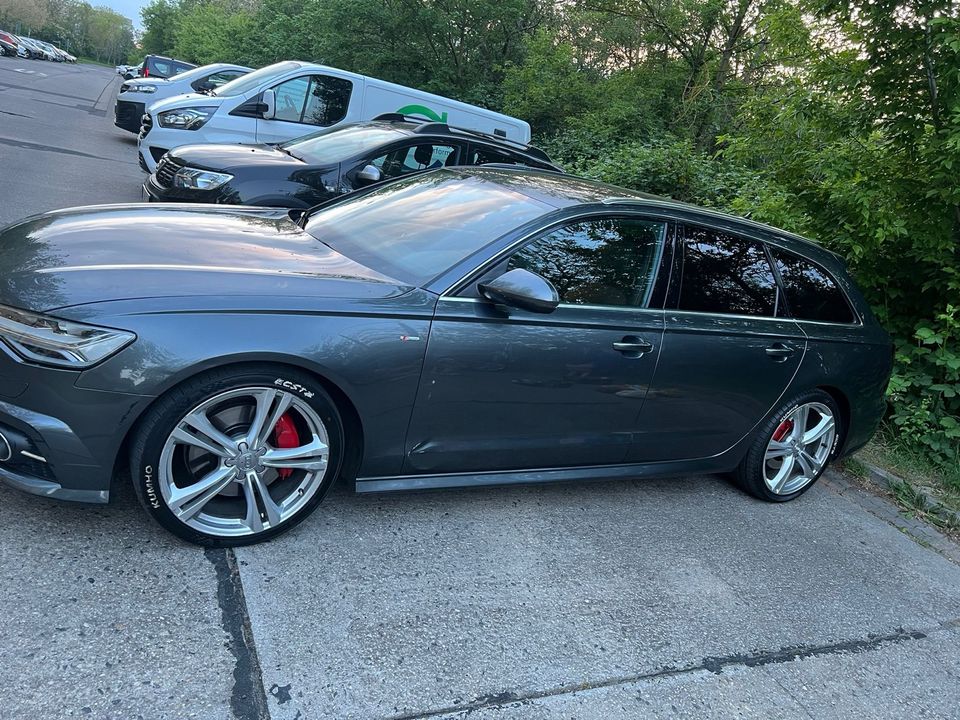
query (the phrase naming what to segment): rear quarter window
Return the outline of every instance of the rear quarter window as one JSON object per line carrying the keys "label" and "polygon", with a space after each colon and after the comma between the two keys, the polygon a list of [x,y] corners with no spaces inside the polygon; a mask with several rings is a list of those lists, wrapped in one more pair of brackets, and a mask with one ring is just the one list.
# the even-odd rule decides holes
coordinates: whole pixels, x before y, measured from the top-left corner
{"label": "rear quarter window", "polygon": [[827,271],[808,260],[782,249],[770,247],[782,280],[790,314],[794,319],[849,324],[856,322],[856,318],[845,295]]}

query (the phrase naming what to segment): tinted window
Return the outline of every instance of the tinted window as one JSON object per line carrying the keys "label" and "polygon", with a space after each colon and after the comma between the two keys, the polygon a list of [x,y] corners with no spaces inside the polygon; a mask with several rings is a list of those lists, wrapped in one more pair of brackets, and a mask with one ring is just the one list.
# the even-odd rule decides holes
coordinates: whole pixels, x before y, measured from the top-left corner
{"label": "tinted window", "polygon": [[286,81],[274,87],[275,103],[274,119],[293,122],[300,122],[305,104],[310,81],[310,76],[303,76]]}
{"label": "tinted window", "polygon": [[805,259],[780,249],[771,248],[781,276],[791,317],[799,319],[843,323],[853,323],[855,319],[842,291],[825,271]]}
{"label": "tinted window", "polygon": [[322,126],[329,126],[337,123],[344,119],[347,112],[352,91],[352,83],[348,80],[330,76],[316,75],[312,79],[306,107],[303,117],[303,123]]}
{"label": "tinted window", "polygon": [[678,309],[697,312],[775,317],[778,295],[778,291],[771,267],[761,244],[737,238],[712,229],[687,226],[684,234],[682,275],[678,305]]}
{"label": "tinted window", "polygon": [[449,170],[440,170],[398,180],[361,195],[349,197],[309,217],[304,227],[310,234],[344,255],[398,280],[419,285],[439,275],[509,231],[554,209],[506,185]]}
{"label": "tinted window", "polygon": [[470,152],[468,164],[477,165],[492,163],[499,163],[516,164],[520,162],[517,157],[505,151],[481,146],[472,146]]}
{"label": "tinted window", "polygon": [[413,146],[408,146],[397,149],[373,159],[370,163],[380,169],[384,178],[394,178],[412,172],[429,169],[437,169],[454,162],[456,155],[454,147],[447,145],[437,145],[426,143]]}
{"label": "tinted window", "polygon": [[525,246],[510,259],[508,269],[522,268],[541,275],[554,284],[563,303],[620,306],[644,307],[648,304],[659,262],[665,228],[662,222],[627,219],[605,219],[579,223],[557,229]]}

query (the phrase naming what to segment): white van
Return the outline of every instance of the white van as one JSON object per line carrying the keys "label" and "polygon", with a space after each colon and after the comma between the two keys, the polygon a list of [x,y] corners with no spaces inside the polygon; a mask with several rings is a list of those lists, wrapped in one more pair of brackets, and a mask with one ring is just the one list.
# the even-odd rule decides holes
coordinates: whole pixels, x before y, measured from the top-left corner
{"label": "white van", "polygon": [[144,116],[139,138],[140,166],[153,173],[159,160],[168,150],[187,144],[222,143],[254,144],[283,142],[312,132],[319,128],[372,119],[388,113],[420,117],[511,139],[526,144],[531,140],[529,123],[505,115],[435,95],[365,76],[321,65],[294,61],[286,61],[262,68],[222,86],[208,95],[188,94],[151,104]]}
{"label": "white van", "polygon": [[227,63],[216,63],[190,69],[166,79],[149,77],[145,78],[139,77],[124,81],[120,86],[115,107],[115,126],[138,134],[146,107],[161,100],[188,93],[209,92],[237,78],[252,72],[253,68]]}

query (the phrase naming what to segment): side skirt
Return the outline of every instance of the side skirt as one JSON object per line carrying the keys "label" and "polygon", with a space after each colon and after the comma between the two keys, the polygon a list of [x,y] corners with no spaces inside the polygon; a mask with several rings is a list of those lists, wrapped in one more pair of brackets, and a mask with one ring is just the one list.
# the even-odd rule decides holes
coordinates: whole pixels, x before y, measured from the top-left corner
{"label": "side skirt", "polygon": [[696,474],[708,474],[732,471],[736,463],[731,461],[729,452],[716,457],[687,461],[548,469],[533,469],[472,473],[459,473],[412,475],[385,477],[361,477],[356,480],[356,493],[392,492],[454,488],[566,482],[598,481],[616,479],[656,477],[672,477]]}

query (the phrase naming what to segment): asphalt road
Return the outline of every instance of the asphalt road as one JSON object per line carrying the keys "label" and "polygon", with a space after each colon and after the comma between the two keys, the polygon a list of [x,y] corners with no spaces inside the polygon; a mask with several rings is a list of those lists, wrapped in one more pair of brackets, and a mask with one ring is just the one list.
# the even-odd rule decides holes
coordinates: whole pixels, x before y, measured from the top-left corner
{"label": "asphalt road", "polygon": [[[910,536],[922,536],[956,559],[960,552],[883,502],[835,477],[788,506],[753,501],[717,477],[624,482],[359,497],[339,487],[312,518],[276,542],[232,552],[202,550],[179,543],[149,522],[125,487],[108,507],[65,505],[0,488],[0,716],[4,718],[285,719],[471,718],[480,719],[789,718],[960,718],[960,566]],[[138,200],[140,180],[132,136],[112,126],[112,102],[120,80],[107,69],[0,58],[0,224],[55,207]]]}

